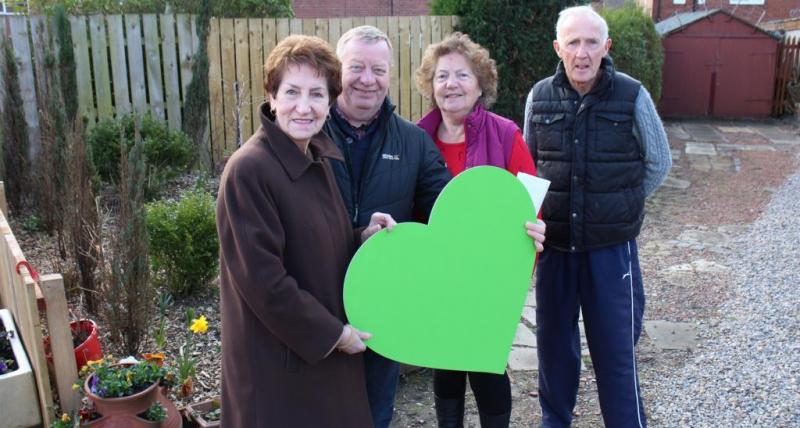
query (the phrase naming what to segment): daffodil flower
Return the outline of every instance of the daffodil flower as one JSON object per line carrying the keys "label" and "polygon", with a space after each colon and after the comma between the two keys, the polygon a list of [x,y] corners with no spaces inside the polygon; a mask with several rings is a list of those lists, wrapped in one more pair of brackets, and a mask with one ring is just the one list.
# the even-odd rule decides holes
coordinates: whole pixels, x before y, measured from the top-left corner
{"label": "daffodil flower", "polygon": [[200,317],[193,319],[191,324],[189,328],[194,334],[202,333],[206,333],[208,328],[208,324],[206,319],[204,315],[201,315]]}

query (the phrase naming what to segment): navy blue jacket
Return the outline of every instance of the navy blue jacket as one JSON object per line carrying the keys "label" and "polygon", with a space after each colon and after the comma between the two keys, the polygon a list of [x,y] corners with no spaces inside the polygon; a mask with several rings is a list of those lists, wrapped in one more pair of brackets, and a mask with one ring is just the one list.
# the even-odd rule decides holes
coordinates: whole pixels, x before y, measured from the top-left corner
{"label": "navy blue jacket", "polygon": [[387,98],[377,119],[380,123],[362,170],[360,182],[352,181],[348,141],[353,142],[343,130],[338,127],[334,119],[328,119],[323,129],[344,154],[345,161],[332,161],[331,165],[354,228],[367,225],[372,214],[377,211],[390,214],[396,221],[427,220],[436,198],[451,177],[437,148],[429,136],[420,128],[394,113],[394,106]]}

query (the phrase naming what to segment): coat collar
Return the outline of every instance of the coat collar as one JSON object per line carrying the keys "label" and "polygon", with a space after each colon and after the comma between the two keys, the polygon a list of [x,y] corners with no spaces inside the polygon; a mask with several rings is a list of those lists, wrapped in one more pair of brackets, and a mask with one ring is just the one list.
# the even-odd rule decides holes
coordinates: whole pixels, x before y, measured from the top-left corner
{"label": "coat collar", "polygon": [[312,137],[309,146],[309,150],[314,160],[301,152],[296,144],[291,139],[274,121],[274,117],[271,113],[268,103],[264,102],[259,108],[261,123],[261,127],[257,132],[261,134],[259,140],[271,147],[277,158],[292,180],[297,180],[314,162],[318,162],[323,158],[328,158],[343,161],[344,159],[341,153],[325,133],[321,131]]}
{"label": "coat collar", "polygon": [[[464,124],[471,132],[480,132],[484,124],[487,113],[486,111],[479,101],[476,103],[472,110],[465,119]],[[416,123],[427,132],[431,137],[435,139],[436,133],[439,125],[442,121],[442,115],[441,110],[437,107],[435,107]]]}

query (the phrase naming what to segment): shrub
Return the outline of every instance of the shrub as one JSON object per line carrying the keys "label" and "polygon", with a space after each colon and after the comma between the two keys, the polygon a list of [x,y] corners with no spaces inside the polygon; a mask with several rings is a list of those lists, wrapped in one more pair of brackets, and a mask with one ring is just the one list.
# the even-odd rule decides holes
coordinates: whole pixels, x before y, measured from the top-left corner
{"label": "shrub", "polygon": [[149,204],[147,208],[147,226],[150,238],[152,268],[157,278],[165,284],[173,295],[188,295],[203,288],[217,274],[218,254],[218,242],[215,223],[215,205],[213,195],[200,190],[194,190],[183,195],[180,201],[161,201]]}
{"label": "shrub", "polygon": [[18,78],[18,68],[10,38],[4,38],[0,44],[2,51],[2,56],[0,73],[4,76],[2,89],[4,96],[4,102],[1,109],[2,113],[2,125],[3,177],[10,210],[18,212],[27,205],[26,188],[29,182],[30,166],[28,156],[28,127],[24,117],[23,105]]}
{"label": "shrub", "polygon": [[[114,0],[29,0],[30,13],[51,13],[57,5],[63,5],[68,14],[75,15],[106,14],[115,14],[164,13],[167,9],[168,3],[170,11],[177,13],[198,13],[202,0],[128,0],[124,1]],[[293,17],[291,0],[211,0],[212,12],[214,17]]]}
{"label": "shrub", "polygon": [[521,126],[523,122],[525,99],[532,85],[539,80],[553,74],[558,60],[552,46],[552,41],[555,37],[555,24],[559,13],[563,8],[580,3],[573,0],[434,0],[431,5],[431,9],[442,13],[455,14],[460,17],[456,30],[468,34],[471,39],[488,49],[492,57],[496,61],[498,74],[498,98],[493,110],[499,114],[512,119]]}
{"label": "shrub", "polygon": [[103,301],[103,307],[112,339],[121,344],[125,353],[132,355],[138,354],[139,345],[144,339],[151,321],[150,311],[155,291],[149,282],[148,244],[145,220],[144,191],[145,170],[142,140],[137,138],[128,158],[127,151],[121,149],[119,188],[120,197],[119,212],[116,231],[110,236],[112,255],[110,262],[110,273]]}
{"label": "shrub", "polygon": [[197,35],[200,43],[192,65],[192,79],[187,87],[184,104],[184,113],[183,130],[190,138],[195,148],[199,164],[207,170],[211,171],[211,159],[210,146],[206,135],[209,99],[209,88],[208,83],[209,61],[207,53],[207,44],[210,22],[210,0],[201,0],[201,9],[196,18]]}
{"label": "shrub", "polygon": [[[188,138],[183,132],[170,130],[165,122],[157,120],[149,115],[141,117],[140,134],[143,141],[147,175],[146,193],[151,196],[158,187],[165,181],[176,176],[187,168],[192,158],[192,146]],[[108,182],[116,180],[120,158],[120,134],[130,150],[134,141],[134,133],[137,117],[132,115],[126,115],[119,119],[106,119],[101,121],[90,130],[87,141],[90,148],[95,169],[102,180]]]}
{"label": "shrub", "polygon": [[661,40],[650,17],[638,6],[634,3],[629,1],[622,7],[614,9],[607,8],[600,12],[607,22],[609,27],[609,37],[613,40],[610,54],[614,60],[615,68],[641,81],[650,93],[655,104],[658,105],[661,95],[662,67],[664,55]]}

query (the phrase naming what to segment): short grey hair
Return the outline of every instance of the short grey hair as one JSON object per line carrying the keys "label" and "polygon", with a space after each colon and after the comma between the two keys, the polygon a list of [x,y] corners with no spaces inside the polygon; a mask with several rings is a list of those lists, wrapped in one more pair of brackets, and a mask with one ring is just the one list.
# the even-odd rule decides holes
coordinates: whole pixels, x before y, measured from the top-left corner
{"label": "short grey hair", "polygon": [[604,18],[595,11],[591,6],[586,5],[584,6],[575,6],[564,9],[559,13],[559,17],[556,24],[556,34],[557,40],[561,41],[562,39],[561,34],[564,23],[570,18],[577,17],[585,17],[595,22],[601,28],[601,42],[605,42],[608,38],[608,25]]}
{"label": "short grey hair", "polygon": [[390,54],[392,53],[393,49],[388,36],[383,31],[373,26],[365,25],[350,29],[339,38],[336,48],[336,54],[339,59],[342,60],[345,46],[351,40],[356,39],[371,44],[381,41],[385,41],[389,48]]}

